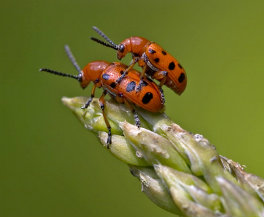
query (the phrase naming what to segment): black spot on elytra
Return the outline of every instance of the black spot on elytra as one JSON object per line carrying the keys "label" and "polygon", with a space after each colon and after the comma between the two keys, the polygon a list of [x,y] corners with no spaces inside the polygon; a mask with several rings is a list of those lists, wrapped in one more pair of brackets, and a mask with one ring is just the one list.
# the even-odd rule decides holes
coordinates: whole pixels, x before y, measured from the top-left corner
{"label": "black spot on elytra", "polygon": [[124,72],[122,69],[120,72],[121,76]]}
{"label": "black spot on elytra", "polygon": [[154,60],[157,64],[159,62],[159,58],[155,58]]}
{"label": "black spot on elytra", "polygon": [[178,66],[181,70],[182,69],[184,68],[180,65],[182,64],[178,64]]}
{"label": "black spot on elytra", "polygon": [[157,52],[156,51],[150,48],[149,49],[149,53],[153,54]]}
{"label": "black spot on elytra", "polygon": [[185,77],[185,74],[183,73],[181,73],[178,79],[178,80],[180,83],[184,81]]}
{"label": "black spot on elytra", "polygon": [[113,88],[115,88],[117,84],[114,82],[113,82],[109,85]]}
{"label": "black spot on elytra", "polygon": [[136,86],[136,83],[133,81],[131,82],[127,85],[126,90],[128,92],[134,91]]}
{"label": "black spot on elytra", "polygon": [[102,77],[104,80],[109,80],[110,76],[109,74],[103,74]]}
{"label": "black spot on elytra", "polygon": [[142,100],[143,104],[148,104],[151,100],[153,98],[153,94],[151,92],[147,92],[144,96]]}
{"label": "black spot on elytra", "polygon": [[162,54],[164,55],[168,54],[164,51],[162,51]]}
{"label": "black spot on elytra", "polygon": [[168,67],[171,71],[172,70],[175,68],[175,63],[173,62],[171,62]]}

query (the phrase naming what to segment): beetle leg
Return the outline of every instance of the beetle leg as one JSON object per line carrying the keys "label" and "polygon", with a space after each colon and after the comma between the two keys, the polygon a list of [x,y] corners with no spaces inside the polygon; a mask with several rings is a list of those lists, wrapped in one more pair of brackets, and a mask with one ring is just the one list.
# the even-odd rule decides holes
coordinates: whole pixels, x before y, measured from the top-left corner
{"label": "beetle leg", "polygon": [[142,72],[140,76],[140,80],[139,84],[136,88],[136,92],[140,92],[141,89],[143,84],[143,79],[145,76],[146,71],[147,67],[147,65],[144,65]]}
{"label": "beetle leg", "polygon": [[159,91],[161,95],[161,102],[163,106],[165,103],[165,99],[163,90],[160,86],[159,88]]}
{"label": "beetle leg", "polygon": [[112,136],[111,131],[111,127],[108,120],[104,110],[105,108],[105,102],[104,98],[107,93],[107,92],[105,89],[104,91],[100,98],[99,99],[99,103],[101,108],[105,123],[108,129],[107,147],[109,149],[111,142],[112,144],[111,138]]}
{"label": "beetle leg", "polygon": [[95,83],[92,89],[91,95],[87,102],[81,107],[81,109],[85,109],[88,108],[94,97],[96,86],[96,85]]}
{"label": "beetle leg", "polygon": [[139,59],[137,57],[133,57],[133,58],[131,62],[127,68],[120,77],[116,80],[116,84],[119,84],[127,74],[129,70],[131,70],[138,61]]}
{"label": "beetle leg", "polygon": [[166,71],[159,71],[155,72],[153,76],[152,77],[152,78],[160,81],[159,87],[161,88],[165,83],[167,79],[168,72]]}
{"label": "beetle leg", "polygon": [[141,123],[137,113],[133,105],[125,98],[124,97],[124,101],[127,107],[130,109],[134,116],[136,126],[139,128],[140,128]]}

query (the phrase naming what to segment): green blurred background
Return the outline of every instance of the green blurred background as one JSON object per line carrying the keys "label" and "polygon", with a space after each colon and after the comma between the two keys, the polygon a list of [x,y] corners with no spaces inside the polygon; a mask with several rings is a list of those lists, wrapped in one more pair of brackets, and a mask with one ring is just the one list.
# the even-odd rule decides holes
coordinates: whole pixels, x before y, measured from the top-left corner
{"label": "green blurred background", "polygon": [[116,60],[114,51],[94,43],[88,38],[97,34],[90,29],[95,24],[111,37],[117,43],[125,38],[133,35],[145,37],[160,44],[180,61],[187,71],[188,83],[186,91],[179,97],[169,89],[165,88],[167,114],[184,128],[192,132],[203,134],[216,146],[219,153],[243,164],[247,165],[248,171],[264,177],[263,164],[264,104],[263,99],[264,83],[264,1],[220,0],[195,0],[101,1],[78,0],[72,1],[36,0],[14,1],[1,1],[0,14],[1,32],[0,36],[1,74],[0,80],[1,108],[0,132],[1,140],[0,163],[0,217],[41,217],[128,216],[174,216],[153,205],[140,191],[140,183],[130,175],[127,166],[118,161],[100,145],[96,137],[90,132],[84,129],[67,108],[62,105],[61,96],[70,96],[89,95],[90,89],[83,91],[77,82],[37,71],[41,67],[48,67],[70,73],[76,73],[66,56],[63,49],[64,44],[69,43],[81,67],[93,60],[103,59],[110,61]]}

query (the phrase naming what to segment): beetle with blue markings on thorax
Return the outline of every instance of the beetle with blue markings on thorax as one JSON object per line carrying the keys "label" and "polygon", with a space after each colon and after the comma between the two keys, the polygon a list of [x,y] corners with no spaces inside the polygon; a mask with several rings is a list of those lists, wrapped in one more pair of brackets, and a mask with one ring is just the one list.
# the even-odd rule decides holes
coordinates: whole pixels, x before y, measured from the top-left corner
{"label": "beetle with blue markings on thorax", "polygon": [[138,71],[132,69],[127,72],[127,76],[124,77],[120,83],[116,83],[116,80],[122,76],[127,69],[126,65],[117,62],[111,63],[104,61],[94,61],[89,63],[81,70],[70,50],[70,49],[66,44],[65,49],[67,54],[69,58],[79,73],[78,75],[68,74],[45,68],[40,69],[40,71],[45,71],[54,74],[62,76],[69,77],[73,78],[79,81],[82,88],[84,88],[88,86],[90,82],[93,82],[94,84],[90,98],[87,102],[82,108],[87,108],[91,103],[95,93],[96,88],[102,88],[104,89],[103,93],[99,99],[100,106],[102,110],[103,115],[106,125],[108,129],[108,141],[107,139],[108,149],[111,142],[111,127],[105,113],[105,102],[104,97],[108,94],[114,98],[120,103],[125,103],[131,110],[134,115],[135,121],[137,126],[140,127],[140,121],[136,112],[134,106],[135,105],[144,109],[151,112],[162,112],[164,105],[164,97],[162,91],[154,82],[149,79],[143,79],[143,83],[141,91],[136,92],[135,87],[139,84],[141,80]]}

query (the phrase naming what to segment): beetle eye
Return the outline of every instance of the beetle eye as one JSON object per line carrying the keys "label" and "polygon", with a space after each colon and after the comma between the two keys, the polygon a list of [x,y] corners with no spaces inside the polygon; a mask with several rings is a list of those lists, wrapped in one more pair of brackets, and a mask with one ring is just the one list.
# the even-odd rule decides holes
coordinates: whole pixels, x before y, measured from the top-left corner
{"label": "beetle eye", "polygon": [[81,82],[82,82],[82,74],[80,72],[78,75],[78,81]]}
{"label": "beetle eye", "polygon": [[118,49],[121,53],[124,52],[125,46],[122,44],[120,44],[118,48]]}

